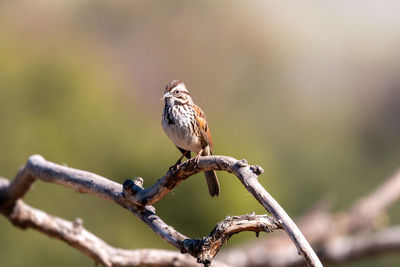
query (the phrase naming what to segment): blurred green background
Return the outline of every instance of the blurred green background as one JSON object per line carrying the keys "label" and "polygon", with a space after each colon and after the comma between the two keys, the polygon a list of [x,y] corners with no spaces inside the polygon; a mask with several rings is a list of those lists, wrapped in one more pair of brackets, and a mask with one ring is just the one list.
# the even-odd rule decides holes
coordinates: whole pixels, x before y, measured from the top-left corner
{"label": "blurred green background", "polygon": [[[336,200],[336,209],[345,209],[356,199],[372,190],[400,167],[400,1],[217,1],[108,1],[100,0],[56,1],[2,0],[0,8],[0,175],[11,179],[31,154],[40,154],[50,161],[93,172],[121,183],[127,178],[144,177],[146,187],[163,175],[180,155],[164,133],[160,123],[163,104],[160,100],[165,84],[173,79],[183,79],[195,101],[206,112],[213,135],[216,153],[246,159],[251,163],[260,165],[266,170],[259,180],[293,217],[301,215],[317,201],[326,196]],[[38,182],[24,199],[28,204],[69,220],[81,217],[85,227],[114,246],[130,249],[139,248],[173,248],[159,238],[140,221],[125,210],[92,195],[81,195],[59,186]],[[233,176],[226,173],[219,173],[222,190],[220,199],[210,199],[203,175],[196,175],[182,184],[156,206],[159,215],[178,230],[194,238],[206,235],[216,223],[228,215],[237,215],[251,212],[266,213]],[[3,266],[93,266],[90,259],[63,243],[31,230],[23,231],[12,226],[4,217],[0,217],[0,257]],[[389,255],[376,258],[372,261],[353,262],[342,266],[399,266],[400,256]],[[253,239],[254,235],[242,234],[232,238],[230,246]],[[390,209],[391,223],[400,223],[399,204]]]}

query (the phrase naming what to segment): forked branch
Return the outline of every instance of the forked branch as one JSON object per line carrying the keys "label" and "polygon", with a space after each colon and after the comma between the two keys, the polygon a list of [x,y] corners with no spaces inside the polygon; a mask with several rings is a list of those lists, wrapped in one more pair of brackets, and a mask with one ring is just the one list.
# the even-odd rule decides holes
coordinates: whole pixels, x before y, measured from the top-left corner
{"label": "forked branch", "polygon": [[[258,232],[262,231],[269,232],[281,227],[285,229],[309,266],[322,266],[315,254],[297,227],[285,212],[258,182],[257,176],[262,173],[261,167],[247,164],[245,160],[239,161],[230,157],[220,156],[201,157],[197,165],[193,160],[185,161],[175,170],[166,174],[151,187],[147,189],[141,188],[141,180],[124,182],[124,191],[121,185],[105,178],[89,172],[73,169],[46,161],[40,156],[36,155],[31,157],[12,182],[4,187],[5,182],[0,183],[0,202],[1,212],[8,217],[15,212],[15,208],[21,207],[18,200],[26,194],[33,182],[37,179],[69,187],[80,193],[90,193],[113,202],[129,210],[143,221],[158,235],[184,253],[188,253],[197,258],[198,262],[208,265],[214,257],[225,240],[235,233],[248,230]],[[159,218],[150,204],[159,200],[183,180],[198,172],[212,169],[228,171],[235,174],[247,189],[274,217],[250,215],[228,218],[218,224],[210,236],[200,239],[191,239],[180,233]],[[107,265],[109,264],[96,253],[92,255],[82,248],[80,250],[89,255],[97,262]]]}
{"label": "forked branch", "polygon": [[[150,249],[128,250],[113,247],[85,229],[82,220],[77,219],[73,222],[68,221],[31,207],[23,202],[22,200],[18,200],[12,208],[7,210],[1,209],[2,212],[14,225],[23,229],[30,228],[37,230],[49,236],[63,241],[92,258],[95,262],[107,266],[198,266],[191,256],[182,254],[174,251]],[[258,216],[254,215],[244,215],[225,219],[218,223],[210,235],[200,239],[188,239],[184,240],[185,246],[193,246],[193,251],[197,250],[198,254],[205,253],[216,253],[222,245],[232,234],[243,231],[272,231],[279,227],[273,219],[265,215]],[[4,189],[8,185],[8,180],[0,178],[0,189]],[[214,261],[212,266],[230,266],[220,262]]]}
{"label": "forked branch", "polygon": [[214,170],[223,170],[235,174],[245,187],[267,211],[271,213],[277,221],[281,223],[283,228],[287,233],[297,248],[299,254],[301,254],[308,266],[322,266],[321,262],[297,226],[285,211],[265,189],[258,181],[258,175],[263,174],[263,169],[257,165],[248,165],[247,160],[237,160],[231,157],[223,156],[209,156],[205,157],[200,157],[198,164],[193,160],[189,160],[183,163],[160,179],[152,186],[146,189],[141,188],[142,180],[138,181],[133,181],[129,180],[125,181],[124,186],[127,198],[133,203],[137,205],[144,205],[154,203],[163,197],[181,182],[192,175],[201,171]]}

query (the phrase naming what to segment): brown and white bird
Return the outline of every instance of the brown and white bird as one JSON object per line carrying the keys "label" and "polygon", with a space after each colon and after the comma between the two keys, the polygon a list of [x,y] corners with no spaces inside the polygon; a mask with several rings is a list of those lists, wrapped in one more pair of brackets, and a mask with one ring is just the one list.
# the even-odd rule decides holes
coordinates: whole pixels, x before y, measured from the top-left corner
{"label": "brown and white bird", "polygon": [[[180,164],[183,157],[191,158],[190,152],[197,153],[196,157],[212,155],[212,138],[205,114],[193,101],[186,87],[182,81],[178,80],[174,80],[167,84],[164,94],[161,100],[165,100],[165,105],[162,117],[162,126],[167,135],[182,153],[176,164]],[[211,196],[219,196],[220,190],[220,186],[215,171],[206,171],[205,174],[208,186],[209,192]]]}

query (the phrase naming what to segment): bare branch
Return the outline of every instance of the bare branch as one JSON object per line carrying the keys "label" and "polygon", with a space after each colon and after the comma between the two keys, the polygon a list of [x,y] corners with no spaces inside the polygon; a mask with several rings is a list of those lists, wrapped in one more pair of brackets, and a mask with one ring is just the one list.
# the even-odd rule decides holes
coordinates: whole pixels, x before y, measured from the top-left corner
{"label": "bare branch", "polygon": [[371,193],[355,202],[344,217],[343,218],[341,230],[348,232],[355,231],[373,226],[375,219],[379,217],[388,207],[396,202],[400,197],[400,170],[399,170],[381,185]]}
{"label": "bare branch", "polygon": [[249,192],[257,199],[259,203],[279,221],[297,248],[298,253],[302,255],[308,266],[323,266],[306,239],[293,221],[276,201],[264,188],[258,181],[258,177],[263,171],[262,167],[255,165],[248,165],[246,160],[237,160],[231,157],[223,156],[208,156],[206,157],[201,157],[198,163],[194,160],[189,160],[181,164],[177,168],[160,179],[152,186],[146,189],[141,189],[141,187],[129,180],[124,183],[126,192],[127,198],[137,205],[143,205],[156,202],[164,196],[178,184],[190,176],[200,171],[215,170],[223,170],[235,174]]}
{"label": "bare branch", "polygon": [[129,210],[143,221],[157,234],[166,241],[180,250],[184,252],[183,241],[189,238],[178,232],[159,218],[155,212],[155,208],[151,206],[141,207],[134,206],[131,202],[124,198],[122,194],[122,186],[119,184],[98,175],[88,172],[66,167],[46,161],[40,155],[35,155],[30,157],[25,167],[20,170],[15,179],[11,182],[10,186],[3,190],[5,197],[3,207],[12,207],[16,200],[13,194],[16,193],[19,197],[23,197],[29,189],[35,178],[40,180],[65,186],[73,189],[79,193],[90,193],[115,203]]}
{"label": "bare branch", "polygon": [[243,231],[254,231],[258,237],[259,232],[265,232],[269,233],[281,227],[275,220],[275,219],[266,215],[260,215],[251,214],[247,215],[228,217],[219,223],[217,225],[213,230],[210,235],[201,239],[192,240],[185,240],[184,244],[188,251],[197,251],[196,257],[201,260],[202,263],[209,264],[214,257],[225,242],[233,235]]}
{"label": "bare branch", "polygon": [[[156,214],[153,206],[143,204],[155,203],[160,200],[178,184],[193,174],[201,171],[213,169],[227,171],[236,175],[245,186],[268,211],[274,204],[258,182],[257,177],[262,171],[261,167],[248,165],[245,160],[238,161],[232,158],[222,156],[202,157],[197,165],[190,160],[180,165],[179,168],[168,173],[149,188],[143,190],[143,179],[127,180],[122,190],[121,185],[100,176],[87,172],[65,167],[46,161],[41,156],[32,156],[24,168],[20,170],[10,185],[7,179],[0,179],[0,211],[14,224],[22,228],[30,227],[53,237],[60,239],[81,251],[98,263],[108,266],[136,266],[147,265],[168,266],[198,266],[190,256],[167,250],[126,250],[112,247],[82,227],[81,221],[70,222],[30,207],[18,199],[24,196],[36,179],[58,184],[71,188],[80,193],[90,193],[114,202],[130,211],[144,221],[154,232],[181,251],[197,258],[199,262],[208,265],[231,235],[242,231],[269,232],[282,227],[278,221],[265,215],[248,215],[228,217],[219,223],[209,235],[199,239],[190,239],[163,222]],[[299,220],[298,224],[308,238],[318,249],[318,253],[325,262],[336,263],[391,251],[400,251],[400,226],[372,232],[364,232],[376,228],[376,220],[381,217],[382,213],[400,197],[400,170],[370,194],[355,202],[347,212],[332,214],[326,202],[322,202]],[[213,261],[212,266],[228,266],[221,262],[238,266],[302,266],[302,259],[296,255],[294,248],[283,235],[279,234],[267,240],[261,240],[236,248],[230,249],[221,254],[218,261]]]}
{"label": "bare branch", "polygon": [[[381,254],[395,250],[400,252],[400,235],[397,227],[380,230],[375,232],[376,228],[380,226],[377,221],[382,220],[382,213],[400,198],[400,169],[381,185],[370,193],[356,201],[347,211],[331,213],[331,203],[325,200],[320,202],[296,222],[311,244],[313,244],[321,260],[331,263],[341,262],[377,254]],[[302,266],[302,261],[296,255],[285,236],[279,233],[267,239],[260,239],[223,252],[217,257],[218,260],[238,266]]]}
{"label": "bare branch", "polygon": [[[199,266],[191,256],[172,251],[151,249],[131,250],[126,250],[112,247],[99,238],[88,231],[84,228],[80,219],[75,220],[75,222],[68,221],[31,207],[23,202],[22,200],[18,200],[12,209],[2,210],[2,212],[14,225],[23,229],[30,228],[37,230],[49,236],[63,241],[87,255],[97,263],[107,266]],[[220,262],[214,261],[212,266],[230,266]],[[1,179],[2,184],[4,185],[7,180]]]}
{"label": "bare branch", "polygon": [[346,236],[340,236],[332,239],[324,244],[320,254],[324,261],[327,262],[336,263],[348,261],[352,259],[356,259],[373,256],[377,254],[400,251],[400,226],[380,230],[372,233],[361,233],[356,235]]}
{"label": "bare branch", "polygon": [[[271,217],[263,215],[259,216],[254,215],[238,216],[226,219],[217,225],[210,235],[201,239],[190,239],[163,222],[156,214],[154,207],[149,205],[145,206],[132,205],[132,201],[123,196],[121,185],[100,176],[91,173],[62,166],[46,161],[40,156],[31,156],[25,167],[21,169],[12,183],[6,186],[4,180],[0,184],[0,205],[2,213],[9,217],[17,225],[26,225],[63,240],[92,257],[95,261],[109,266],[109,257],[104,258],[104,249],[90,249],[86,246],[75,242],[74,236],[66,236],[56,232],[56,229],[48,229],[49,225],[38,225],[34,219],[28,220],[29,224],[16,218],[15,214],[30,214],[29,218],[35,218],[35,215],[47,218],[50,223],[52,218],[60,228],[70,229],[64,233],[75,233],[70,228],[72,223],[36,210],[32,212],[32,208],[24,210],[30,212],[18,213],[25,204],[18,200],[26,194],[33,182],[37,179],[69,187],[80,193],[90,193],[111,201],[129,210],[143,221],[158,235],[184,253],[188,253],[197,258],[198,261],[208,266],[222,245],[231,235],[242,231],[269,232],[281,227],[279,223]],[[103,241],[84,230],[86,238],[90,236],[86,243],[99,243],[101,247],[108,247],[107,251],[112,249]],[[135,190],[141,189],[142,179],[137,179],[133,184]],[[184,164],[181,170],[193,169],[198,172],[197,168],[193,168],[193,163],[191,160],[186,168]],[[131,187],[124,193],[132,192]],[[233,160],[232,158],[222,157],[221,162],[226,158]],[[204,163],[200,160],[200,166]]]}

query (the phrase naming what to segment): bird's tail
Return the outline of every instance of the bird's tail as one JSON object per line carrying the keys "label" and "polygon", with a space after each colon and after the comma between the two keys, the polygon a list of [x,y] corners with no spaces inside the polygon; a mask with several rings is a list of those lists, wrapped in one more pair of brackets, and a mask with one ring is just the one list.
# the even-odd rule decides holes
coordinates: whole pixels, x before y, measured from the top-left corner
{"label": "bird's tail", "polygon": [[212,197],[216,196],[218,197],[220,193],[220,187],[218,179],[215,171],[213,170],[211,171],[204,171],[205,175],[209,191],[209,192]]}

